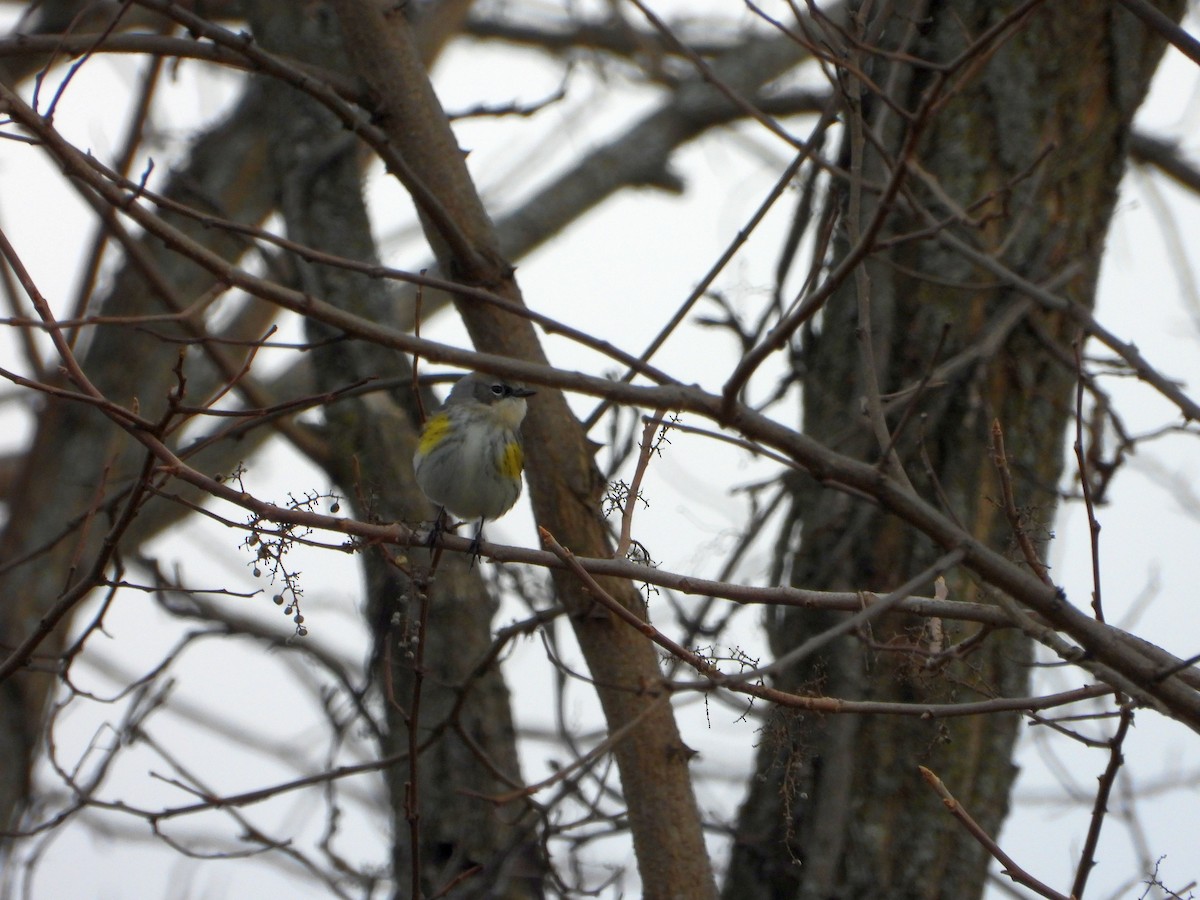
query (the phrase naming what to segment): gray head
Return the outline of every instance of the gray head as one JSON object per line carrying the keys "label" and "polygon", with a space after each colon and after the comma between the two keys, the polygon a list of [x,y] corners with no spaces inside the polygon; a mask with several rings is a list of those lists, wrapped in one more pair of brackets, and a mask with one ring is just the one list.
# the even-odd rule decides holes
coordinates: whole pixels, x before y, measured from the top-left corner
{"label": "gray head", "polygon": [[483,373],[472,373],[458,380],[445,401],[444,407],[466,403],[475,402],[489,407],[506,400],[518,400],[523,411],[525,398],[536,393],[519,382],[511,381],[504,378]]}

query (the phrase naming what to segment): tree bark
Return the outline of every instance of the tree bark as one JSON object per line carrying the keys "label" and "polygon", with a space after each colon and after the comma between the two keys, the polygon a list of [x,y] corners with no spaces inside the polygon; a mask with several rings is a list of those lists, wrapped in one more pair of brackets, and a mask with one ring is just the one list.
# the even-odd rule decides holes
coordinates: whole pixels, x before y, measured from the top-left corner
{"label": "tree bark", "polygon": [[[1112,6],[1044,4],[1035,8],[939,84],[940,72],[908,63],[910,58],[948,64],[1018,6],[973,0],[874,5],[890,13],[856,23],[864,45],[911,55],[857,54],[849,40],[838,46],[910,118],[900,115],[880,95],[866,92],[859,108],[853,76],[845,76],[846,120],[861,114],[862,134],[848,125],[841,163],[868,185],[885,185],[899,162],[909,167],[877,240],[901,238],[874,252],[836,292],[805,336],[802,364],[804,430],[813,437],[873,463],[882,457],[881,439],[861,410],[873,387],[859,347],[868,342],[882,397],[898,396],[885,417],[899,459],[918,494],[938,501],[990,547],[1011,552],[1013,534],[1003,512],[991,445],[992,421],[1002,425],[1016,497],[1035,545],[1044,549],[1057,500],[1065,428],[1072,418],[1076,329],[1064,318],[1035,309],[939,238],[941,231],[913,238],[936,224],[1017,272],[1091,306],[1104,237],[1124,166],[1131,121],[1163,49],[1130,15]],[[960,898],[980,896],[989,859],[920,781],[918,764],[934,770],[990,834],[998,835],[1016,770],[1011,758],[1020,720],[1015,714],[944,720],[776,713],[765,727],[750,792],[740,814],[725,895],[732,898]],[[936,702],[1019,695],[1026,685],[1031,654],[1027,640],[1013,632],[987,634],[973,654],[926,669],[932,639],[922,620],[893,615],[863,634],[843,638],[778,677],[779,688],[847,698]],[[789,579],[804,588],[886,591],[930,565],[943,552],[869,503],[809,481],[798,485],[780,553],[799,535]],[[874,213],[878,195],[839,184],[832,198],[837,225],[835,262]],[[840,619],[841,615],[779,609],[767,619],[774,652],[779,656]],[[948,577],[951,598],[989,601],[979,583],[958,572]],[[965,361],[914,394],[911,389],[938,365],[957,358]],[[972,634],[946,622],[946,646]],[[1182,3],[1165,5],[1177,17]]]}
{"label": "tree bark", "polygon": [[[484,798],[510,792],[521,783],[509,694],[496,663],[474,672],[492,648],[491,622],[496,606],[477,568],[462,554],[444,554],[432,583],[412,580],[408,572],[427,564],[423,549],[400,561],[384,548],[366,548],[362,554],[366,595],[365,612],[374,637],[371,679],[384,698],[386,728],[380,738],[382,756],[402,755],[410,746],[410,713],[419,707],[416,739],[423,748],[415,765],[407,759],[385,770],[394,822],[392,865],[396,898],[418,894],[412,875],[416,867],[422,895],[434,896],[455,880],[454,898],[541,898],[545,868],[537,833],[539,818],[532,806],[519,801],[498,805]],[[271,157],[282,175],[278,200],[291,239],[351,260],[377,260],[363,195],[357,143],[325,108],[308,99],[269,120],[265,131],[272,136]],[[358,398],[324,407],[330,473],[359,519],[389,522],[431,520],[435,512],[410,477],[419,419],[413,394],[407,387],[390,395]],[[328,11],[279,0],[258,4],[250,23],[266,49],[345,70],[341,35]],[[411,361],[394,351],[349,339],[310,319],[307,327],[319,389],[330,392],[370,378],[383,379],[412,375]],[[369,320],[387,322],[396,295],[388,283],[342,269],[297,261],[301,289]],[[416,814],[417,829],[409,828],[409,814]],[[426,408],[437,401],[426,391]]]}
{"label": "tree bark", "polygon": [[[687,768],[692,753],[682,742],[669,704],[661,703],[654,686],[662,680],[655,651],[636,631],[608,616],[596,614],[593,601],[578,580],[561,570],[554,572],[555,593],[571,615],[575,633],[597,688],[609,732],[625,734],[614,747],[645,897],[659,898],[716,896],[716,889]],[[510,265],[499,255],[497,235],[467,173],[464,159],[417,55],[407,22],[395,4],[364,0],[335,0],[350,58],[357,72],[379,97],[378,121],[409,166],[409,173],[397,173],[416,201],[426,234],[444,272],[465,283],[484,285],[509,300],[523,302]],[[523,430],[530,452],[527,472],[536,519],[565,546],[581,555],[604,556],[612,552],[597,506],[602,485],[587,437],[559,391],[545,390],[531,402]],[[477,350],[543,363],[546,358],[529,321],[464,297],[455,301]],[[643,599],[630,582],[606,578],[604,587],[629,609],[644,617]]]}

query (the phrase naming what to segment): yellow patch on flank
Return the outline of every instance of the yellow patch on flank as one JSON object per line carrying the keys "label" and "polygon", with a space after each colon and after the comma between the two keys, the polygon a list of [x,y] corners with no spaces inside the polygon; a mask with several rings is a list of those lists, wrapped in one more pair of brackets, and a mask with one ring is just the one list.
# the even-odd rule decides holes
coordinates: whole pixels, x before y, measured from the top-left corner
{"label": "yellow patch on flank", "polygon": [[418,452],[423,455],[427,455],[440,444],[450,430],[451,424],[449,416],[442,412],[431,417],[427,421],[419,439]]}
{"label": "yellow patch on flank", "polygon": [[523,450],[521,445],[515,441],[507,444],[504,448],[500,462],[500,471],[503,477],[513,479],[519,478],[523,468]]}

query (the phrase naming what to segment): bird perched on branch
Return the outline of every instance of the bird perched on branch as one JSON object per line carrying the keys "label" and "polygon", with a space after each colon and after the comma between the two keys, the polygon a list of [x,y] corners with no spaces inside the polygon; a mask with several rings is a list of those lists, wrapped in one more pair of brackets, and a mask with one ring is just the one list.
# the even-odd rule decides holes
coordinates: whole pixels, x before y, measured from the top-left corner
{"label": "bird perched on branch", "polygon": [[473,559],[477,559],[484,520],[498,518],[512,508],[521,493],[523,462],[523,450],[520,427],[527,410],[526,398],[536,393],[521,384],[483,373],[471,373],[457,382],[438,411],[427,420],[422,430],[413,462],[417,484],[428,498],[442,508],[429,541],[435,542],[441,530],[442,512],[447,511],[463,520],[479,519],[479,524],[472,543]]}

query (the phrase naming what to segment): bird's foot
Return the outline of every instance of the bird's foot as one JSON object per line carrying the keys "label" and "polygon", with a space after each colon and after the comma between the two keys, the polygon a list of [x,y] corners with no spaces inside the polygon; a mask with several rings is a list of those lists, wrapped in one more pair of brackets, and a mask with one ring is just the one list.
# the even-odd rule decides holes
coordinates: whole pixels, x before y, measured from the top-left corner
{"label": "bird's foot", "polygon": [[455,527],[450,521],[444,508],[440,508],[433,521],[432,525],[424,543],[429,549],[432,554],[440,542],[441,537],[448,532],[453,532]]}
{"label": "bird's foot", "polygon": [[475,564],[481,561],[480,545],[481,544],[483,524],[484,520],[481,518],[479,525],[468,549],[470,555],[469,568],[473,568]]}

